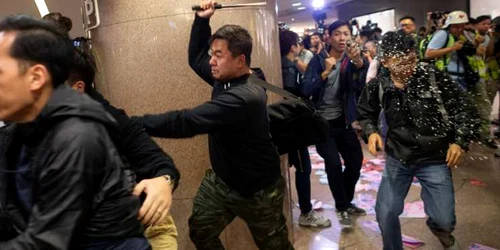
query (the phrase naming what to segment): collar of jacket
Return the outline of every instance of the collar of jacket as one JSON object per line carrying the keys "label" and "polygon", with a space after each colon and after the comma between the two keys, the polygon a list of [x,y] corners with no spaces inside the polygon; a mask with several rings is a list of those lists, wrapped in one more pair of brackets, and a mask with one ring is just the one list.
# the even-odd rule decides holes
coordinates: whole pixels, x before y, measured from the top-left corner
{"label": "collar of jacket", "polygon": [[246,83],[251,74],[245,74],[243,75],[238,77],[230,80],[225,83],[223,83],[224,89],[228,89],[232,87],[241,85]]}

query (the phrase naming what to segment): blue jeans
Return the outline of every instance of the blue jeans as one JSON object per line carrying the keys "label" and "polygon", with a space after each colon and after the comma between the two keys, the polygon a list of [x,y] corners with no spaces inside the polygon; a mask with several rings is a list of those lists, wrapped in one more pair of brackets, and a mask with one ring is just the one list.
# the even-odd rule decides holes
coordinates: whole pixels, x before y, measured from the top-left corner
{"label": "blue jeans", "polygon": [[404,208],[404,200],[409,190],[414,176],[418,178],[422,186],[421,196],[424,203],[426,213],[429,217],[426,224],[444,245],[450,244],[451,236],[456,224],[455,209],[455,201],[451,170],[444,164],[419,164],[406,166],[399,161],[387,155],[387,160],[377,198],[376,208],[376,216],[382,233],[384,250],[399,250],[403,249],[399,217],[402,213]]}
{"label": "blue jeans", "polygon": [[310,176],[312,167],[309,153],[307,147],[305,147],[288,153],[289,160],[289,164],[295,167],[295,181],[296,187],[299,203],[300,209],[302,214],[307,214],[312,210],[311,197],[311,185]]}

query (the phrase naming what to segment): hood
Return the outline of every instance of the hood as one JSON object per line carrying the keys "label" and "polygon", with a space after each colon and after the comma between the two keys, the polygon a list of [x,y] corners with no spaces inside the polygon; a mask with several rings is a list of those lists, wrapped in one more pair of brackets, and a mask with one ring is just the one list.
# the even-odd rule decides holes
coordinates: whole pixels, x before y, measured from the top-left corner
{"label": "hood", "polygon": [[107,127],[112,127],[116,128],[116,121],[110,114],[106,112],[102,104],[93,100],[88,95],[79,93],[68,86],[64,84],[54,89],[53,93],[46,106],[42,110],[42,111],[35,121],[35,122],[43,127],[52,125],[53,123],[69,117],[79,117],[93,120],[103,124]]}

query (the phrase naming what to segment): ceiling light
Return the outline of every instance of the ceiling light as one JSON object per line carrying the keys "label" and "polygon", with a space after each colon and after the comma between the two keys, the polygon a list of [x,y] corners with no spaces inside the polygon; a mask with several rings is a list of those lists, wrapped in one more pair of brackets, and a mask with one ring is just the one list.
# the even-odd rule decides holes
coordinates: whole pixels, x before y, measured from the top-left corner
{"label": "ceiling light", "polygon": [[292,6],[297,7],[297,6],[301,6],[303,4],[299,2],[300,3],[296,3],[292,4]]}
{"label": "ceiling light", "polygon": [[297,10],[303,10],[307,8],[303,6],[302,7],[298,7]]}
{"label": "ceiling light", "polygon": [[312,3],[312,5],[313,7],[318,9],[323,7],[325,3],[325,1],[323,0],[313,0]]}
{"label": "ceiling light", "polygon": [[35,3],[42,18],[43,17],[51,12],[49,12],[46,2],[44,1],[46,0],[34,0]]}
{"label": "ceiling light", "polygon": [[292,18],[291,21],[294,21],[296,19]]}

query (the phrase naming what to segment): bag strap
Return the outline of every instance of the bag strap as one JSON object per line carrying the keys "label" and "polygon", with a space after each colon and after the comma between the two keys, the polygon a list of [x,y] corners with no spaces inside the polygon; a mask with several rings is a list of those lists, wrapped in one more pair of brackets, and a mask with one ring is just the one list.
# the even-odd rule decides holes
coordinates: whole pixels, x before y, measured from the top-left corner
{"label": "bag strap", "polygon": [[436,82],[435,73],[434,69],[431,66],[430,68],[430,80],[431,90],[435,95],[436,98],[438,102],[438,110],[441,114],[446,124],[450,123],[449,122],[449,116],[444,106],[444,103],[439,92],[439,89]]}
{"label": "bag strap", "polygon": [[300,98],[281,88],[274,85],[268,83],[264,81],[259,81],[251,81],[251,84],[257,85],[269,91],[286,98],[291,99],[300,99]]}

